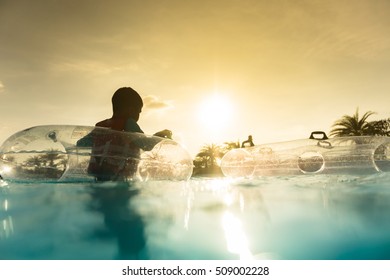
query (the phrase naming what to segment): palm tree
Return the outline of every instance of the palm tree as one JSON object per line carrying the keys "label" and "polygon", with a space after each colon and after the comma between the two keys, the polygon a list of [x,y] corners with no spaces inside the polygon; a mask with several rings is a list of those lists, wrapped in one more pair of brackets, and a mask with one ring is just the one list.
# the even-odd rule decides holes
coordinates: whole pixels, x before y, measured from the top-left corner
{"label": "palm tree", "polygon": [[203,164],[204,168],[213,168],[214,166],[218,166],[217,161],[217,159],[219,159],[223,156],[223,152],[221,146],[214,144],[209,144],[203,146],[200,151],[196,156]]}
{"label": "palm tree", "polygon": [[359,120],[359,114],[358,108],[353,116],[345,115],[340,119],[335,122],[332,126],[334,128],[330,132],[330,136],[340,137],[347,136],[357,136],[370,135],[371,127],[370,123],[367,122],[367,118],[376,113],[371,111],[366,112]]}
{"label": "palm tree", "polygon": [[227,142],[223,143],[226,145],[223,148],[223,150],[224,154],[230,151],[230,150],[240,148],[240,143],[239,141],[235,142],[233,141],[229,141],[231,142]]}

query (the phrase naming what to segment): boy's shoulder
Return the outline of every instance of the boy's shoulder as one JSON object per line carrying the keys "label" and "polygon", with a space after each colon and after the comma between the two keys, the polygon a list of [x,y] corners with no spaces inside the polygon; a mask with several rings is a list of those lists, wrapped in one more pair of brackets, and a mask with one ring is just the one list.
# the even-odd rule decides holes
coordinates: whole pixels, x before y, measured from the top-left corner
{"label": "boy's shoulder", "polygon": [[122,118],[109,118],[111,119],[106,119],[95,124],[97,125],[94,126],[100,127],[104,127],[112,129],[121,131],[125,129],[126,119]]}
{"label": "boy's shoulder", "polygon": [[124,130],[129,132],[133,132],[144,133],[136,121],[131,118],[128,118],[125,125],[125,129]]}

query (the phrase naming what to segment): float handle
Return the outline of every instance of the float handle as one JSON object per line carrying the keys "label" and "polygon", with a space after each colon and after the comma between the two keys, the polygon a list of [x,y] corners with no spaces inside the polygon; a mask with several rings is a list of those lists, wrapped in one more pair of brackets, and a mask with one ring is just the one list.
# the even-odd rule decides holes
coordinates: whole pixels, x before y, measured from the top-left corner
{"label": "float handle", "polygon": [[327,140],[328,138],[325,132],[321,131],[313,131],[310,136],[309,139],[322,140]]}

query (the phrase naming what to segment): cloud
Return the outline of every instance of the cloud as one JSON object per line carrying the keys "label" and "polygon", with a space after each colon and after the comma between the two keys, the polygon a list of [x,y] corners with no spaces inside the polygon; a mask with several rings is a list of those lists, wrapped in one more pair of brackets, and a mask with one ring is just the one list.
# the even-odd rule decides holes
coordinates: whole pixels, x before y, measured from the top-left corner
{"label": "cloud", "polygon": [[145,108],[151,110],[165,110],[173,108],[173,106],[170,101],[163,101],[158,98],[158,97],[151,95],[149,95],[143,98]]}
{"label": "cloud", "polygon": [[0,80],[0,93],[3,93],[5,89],[4,85]]}

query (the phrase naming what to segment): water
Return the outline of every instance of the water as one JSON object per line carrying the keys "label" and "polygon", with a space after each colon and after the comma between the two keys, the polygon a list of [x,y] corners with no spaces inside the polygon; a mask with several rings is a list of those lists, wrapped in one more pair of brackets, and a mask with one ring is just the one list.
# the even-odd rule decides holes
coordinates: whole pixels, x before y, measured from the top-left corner
{"label": "water", "polygon": [[31,184],[14,183],[4,184],[0,187],[0,259],[105,259],[166,259],[217,260],[234,259],[280,259],[284,260],[319,259],[390,259],[390,174],[383,173],[363,177],[348,175],[320,175],[280,177],[267,177],[256,180],[232,181],[226,178],[192,179],[187,182],[173,182],[165,181],[127,184],[123,183]]}

